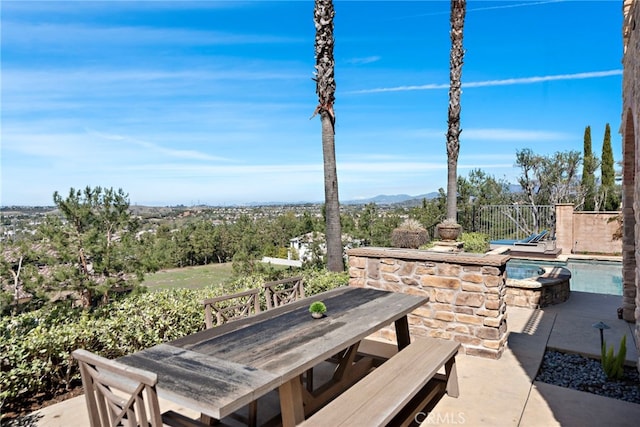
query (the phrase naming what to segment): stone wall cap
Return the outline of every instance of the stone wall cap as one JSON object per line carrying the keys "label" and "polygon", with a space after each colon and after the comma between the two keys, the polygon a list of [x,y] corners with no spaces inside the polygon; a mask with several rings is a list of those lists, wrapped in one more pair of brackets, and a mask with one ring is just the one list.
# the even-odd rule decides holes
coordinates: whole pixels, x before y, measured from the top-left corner
{"label": "stone wall cap", "polygon": [[506,285],[508,287],[531,289],[538,289],[548,284],[556,284],[563,280],[568,281],[571,277],[571,273],[569,269],[562,267],[543,267],[544,271],[543,275],[522,279],[511,279],[507,278]]}
{"label": "stone wall cap", "polygon": [[509,254],[477,254],[461,252],[456,253],[442,252],[435,252],[426,250],[379,247],[361,247],[347,250],[347,255],[374,258],[398,258],[423,261],[444,262],[459,264],[490,266],[504,266],[511,257]]}

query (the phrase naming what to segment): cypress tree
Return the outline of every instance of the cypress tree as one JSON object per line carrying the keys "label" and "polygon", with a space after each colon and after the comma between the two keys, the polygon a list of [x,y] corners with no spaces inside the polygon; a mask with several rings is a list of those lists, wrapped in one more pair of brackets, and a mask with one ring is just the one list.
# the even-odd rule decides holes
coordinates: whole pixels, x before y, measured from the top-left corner
{"label": "cypress tree", "polygon": [[581,183],[583,190],[585,199],[584,200],[584,211],[593,211],[595,208],[595,198],[596,194],[595,189],[595,178],[596,160],[593,155],[592,151],[591,132],[590,126],[586,126],[584,134],[584,142],[583,165],[582,178]]}
{"label": "cypress tree", "polygon": [[602,152],[601,176],[602,184],[601,182],[602,191],[605,192],[605,197],[603,209],[609,211],[617,210],[619,206],[619,200],[615,188],[615,179],[614,162],[611,144],[610,126],[607,122],[605,130]]}

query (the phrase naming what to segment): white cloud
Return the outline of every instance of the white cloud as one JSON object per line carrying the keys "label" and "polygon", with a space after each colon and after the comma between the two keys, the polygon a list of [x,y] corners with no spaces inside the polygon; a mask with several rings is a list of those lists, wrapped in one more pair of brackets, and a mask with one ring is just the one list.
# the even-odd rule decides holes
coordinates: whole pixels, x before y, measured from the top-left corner
{"label": "white cloud", "polygon": [[369,57],[365,57],[353,58],[346,61],[346,62],[352,64],[368,64],[380,61],[382,57],[378,56],[367,56]]}
{"label": "white cloud", "polygon": [[70,44],[76,47],[83,46],[94,49],[98,46],[116,46],[120,45],[135,46],[158,44],[163,46],[172,45],[206,46],[213,45],[281,44],[298,43],[307,42],[302,39],[264,34],[236,34],[210,31],[124,26],[97,26],[65,24],[30,24],[7,20],[3,20],[3,40],[13,46],[36,45],[38,49]]}
{"label": "white cloud", "polygon": [[[496,6],[480,7],[471,7],[472,3],[468,6],[467,5],[466,14],[470,13],[475,12],[491,10],[513,8],[533,6],[543,5],[553,3],[558,3],[566,0],[547,0],[549,1],[530,2],[514,4],[501,4]],[[449,7],[447,7],[440,11],[418,14],[402,17],[397,19],[403,19],[421,17],[429,16],[433,16],[450,15]],[[360,0],[363,1],[368,1],[366,0]]]}
{"label": "white cloud", "polygon": [[3,130],[2,135],[2,153],[5,161],[8,154],[16,153],[25,155],[35,158],[64,159],[79,159],[86,150],[86,139],[81,138],[78,134],[70,133],[43,134],[26,132],[20,133],[14,133],[9,130]]}
{"label": "white cloud", "polygon": [[568,74],[529,77],[521,78],[516,78],[497,80],[493,80],[478,82],[463,83],[462,88],[476,87],[499,86],[503,86],[523,84],[530,84],[550,81],[586,79],[607,77],[619,75],[622,75],[623,71],[624,70],[619,69],[615,70],[599,71]]}
{"label": "white cloud", "polygon": [[519,129],[472,129],[463,129],[460,138],[467,140],[505,141],[546,141],[571,140],[573,136],[569,134],[561,132],[546,131]]}
{"label": "white cloud", "polygon": [[[539,130],[521,129],[491,128],[463,128],[460,137],[461,141],[473,140],[494,141],[509,141],[513,142],[520,141],[565,141],[574,139],[576,136],[563,132]],[[444,142],[446,138],[446,128],[441,129],[411,129],[407,130],[399,129],[389,132],[389,135],[399,139],[422,139],[426,141],[434,139]]]}
{"label": "white cloud", "polygon": [[[68,98],[70,94],[85,93],[89,86],[93,91],[116,89],[123,92],[134,89],[139,92],[143,89],[150,90],[163,90],[175,93],[189,93],[193,91],[206,89],[209,84],[219,80],[243,82],[265,80],[281,80],[285,82],[308,80],[308,75],[304,72],[289,71],[277,68],[275,64],[253,63],[252,68],[228,65],[223,68],[212,68],[208,69],[165,71],[138,69],[121,70],[95,69],[90,67],[69,69],[50,69],[36,71],[3,67],[2,71],[3,85],[3,95],[8,93],[19,99],[28,94],[38,95],[44,92],[44,95],[63,94]],[[216,87],[207,89],[212,90]]]}
{"label": "white cloud", "polygon": [[[365,162],[361,163],[355,162],[337,162],[338,174],[363,173],[386,174],[381,176],[385,179],[390,179],[389,174],[404,174],[446,170],[447,165],[446,161],[428,162],[405,161],[383,162]],[[486,156],[483,160],[483,156],[470,156],[464,157],[465,162],[457,164],[459,169],[492,168],[509,168],[513,167],[513,155],[498,155],[496,156]],[[512,160],[509,162],[503,162],[506,160]]]}
{"label": "white cloud", "polygon": [[425,162],[407,161],[403,162],[397,161],[392,162],[364,162],[360,163],[356,162],[343,163],[339,162],[337,163],[338,173],[367,173],[382,173],[386,174],[391,173],[408,173],[432,170],[437,170],[446,169],[446,163],[434,162]]}
{"label": "white cloud", "polygon": [[530,2],[514,4],[507,4],[495,6],[481,7],[476,8],[470,7],[472,8],[467,9],[467,12],[471,12],[501,9],[509,8],[524,7],[542,5],[553,3],[558,3],[566,0],[550,0],[548,1]]}
{"label": "white cloud", "polygon": [[[573,80],[599,78],[621,75],[623,71],[620,69],[615,70],[598,71],[568,74],[553,75],[503,79],[497,80],[490,80],[475,82],[462,82],[462,88],[486,87],[531,84],[550,81]],[[366,89],[348,92],[355,94],[377,93],[390,92],[415,91],[448,89],[450,85],[446,84],[430,84],[392,87],[384,88]]]}
{"label": "white cloud", "polygon": [[228,162],[229,159],[193,149],[184,149],[168,148],[163,145],[127,136],[113,135],[91,131],[72,133],[36,133],[22,132],[18,133],[2,131],[3,142],[2,147],[3,159],[8,167],[13,158],[23,157],[31,163],[44,162],[49,165],[47,173],[60,175],[85,174],[89,175],[103,173],[116,175],[137,165],[161,161],[186,160],[197,162]]}
{"label": "white cloud", "polygon": [[210,161],[228,161],[228,159],[193,150],[180,150],[167,148],[157,144],[128,136],[101,133],[95,131],[87,130],[88,133],[99,137],[103,139],[114,141],[121,141],[126,143],[130,143],[143,149],[148,153],[147,150],[158,153],[171,158]]}

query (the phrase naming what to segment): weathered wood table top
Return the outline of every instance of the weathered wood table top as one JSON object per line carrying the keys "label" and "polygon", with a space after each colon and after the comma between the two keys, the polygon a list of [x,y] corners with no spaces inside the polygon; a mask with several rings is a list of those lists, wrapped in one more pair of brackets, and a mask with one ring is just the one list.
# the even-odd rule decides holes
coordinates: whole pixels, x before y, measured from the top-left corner
{"label": "weathered wood table top", "polygon": [[[399,331],[398,341],[409,341],[405,315],[427,302],[425,297],[360,288],[343,287],[210,329],[167,343],[155,346],[119,359],[122,363],[154,372],[158,375],[158,394],[162,397],[215,418],[221,419],[261,396],[280,387],[282,400],[282,385],[291,383],[297,394],[296,381],[300,374],[393,322],[403,325],[404,332]],[[313,319],[308,311],[309,303],[321,300],[327,305],[327,316],[321,319]]]}

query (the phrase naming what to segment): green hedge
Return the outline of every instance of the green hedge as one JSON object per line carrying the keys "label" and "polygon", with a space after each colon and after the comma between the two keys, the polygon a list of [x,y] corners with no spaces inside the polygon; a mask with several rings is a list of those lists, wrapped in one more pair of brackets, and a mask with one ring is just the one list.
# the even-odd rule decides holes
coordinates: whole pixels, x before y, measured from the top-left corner
{"label": "green hedge", "polygon": [[[234,282],[223,287],[212,287],[198,290],[182,289],[172,289],[134,295],[92,311],[86,311],[62,305],[51,306],[15,316],[5,316],[0,319],[0,360],[1,364],[0,381],[0,406],[18,411],[39,393],[56,394],[72,388],[79,383],[79,373],[70,353],[76,348],[84,348],[110,358],[115,358],[196,332],[204,328],[204,315],[200,301],[205,298],[238,292],[260,286],[265,280],[259,276],[251,276]],[[310,295],[348,284],[348,277],[345,273],[307,272],[305,276],[305,292]]]}

